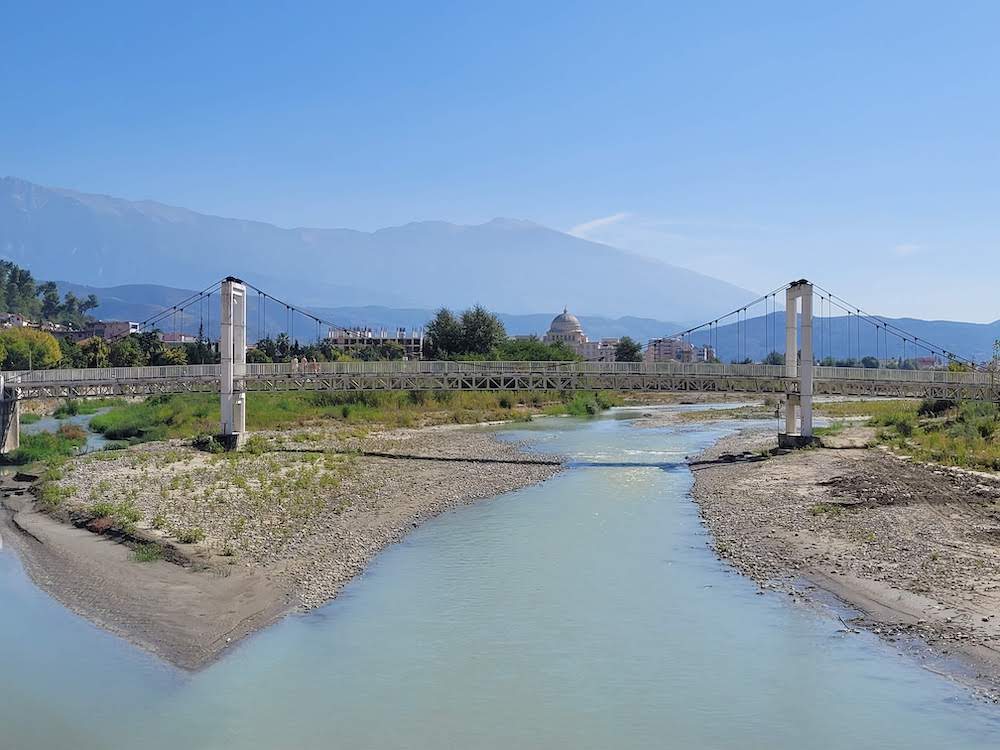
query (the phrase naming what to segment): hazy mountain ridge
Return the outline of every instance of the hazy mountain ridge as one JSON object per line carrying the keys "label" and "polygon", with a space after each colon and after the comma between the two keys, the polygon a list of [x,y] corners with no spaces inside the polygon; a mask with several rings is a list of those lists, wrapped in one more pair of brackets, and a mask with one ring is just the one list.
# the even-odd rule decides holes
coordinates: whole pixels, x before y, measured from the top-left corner
{"label": "hazy mountain ridge", "polygon": [[80,283],[104,287],[141,281],[166,286],[192,286],[231,274],[243,277],[272,292],[300,303],[327,307],[371,305],[429,308],[445,305],[462,307],[475,303],[514,313],[568,307],[610,317],[629,314],[658,319],[703,319],[750,300],[753,293],[713,278],[517,219],[496,219],[473,227],[431,220],[366,232],[349,229],[281,228],[267,223],[206,215],[152,201],[129,201],[114,197],[43,187],[12,177],[0,179],[0,254],[26,266],[39,278],[68,278]]}

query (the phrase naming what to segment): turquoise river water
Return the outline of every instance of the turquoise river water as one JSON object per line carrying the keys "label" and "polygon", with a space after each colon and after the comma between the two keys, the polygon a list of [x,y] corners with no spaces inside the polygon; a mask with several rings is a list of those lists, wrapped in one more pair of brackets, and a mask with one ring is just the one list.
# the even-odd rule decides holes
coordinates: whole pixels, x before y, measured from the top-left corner
{"label": "turquoise river water", "polygon": [[595,421],[553,418],[503,430],[505,436],[572,459],[572,467],[547,483],[453,511],[427,523],[385,553],[332,604],[306,615],[294,616],[251,638],[199,674],[182,674],[69,613],[30,583],[10,551],[0,551],[0,749],[29,748],[488,748],[797,748],[995,748],[1000,746],[1000,712],[868,635],[843,635],[836,619],[777,594],[757,595],[757,587],[714,558],[688,492],[692,481],[683,459],[737,428],[728,423],[637,430],[619,410]]}

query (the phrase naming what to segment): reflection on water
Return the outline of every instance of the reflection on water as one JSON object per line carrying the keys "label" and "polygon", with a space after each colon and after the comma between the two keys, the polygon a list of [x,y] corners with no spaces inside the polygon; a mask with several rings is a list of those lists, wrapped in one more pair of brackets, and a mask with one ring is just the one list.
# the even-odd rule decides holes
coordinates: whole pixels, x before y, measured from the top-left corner
{"label": "reflection on water", "polygon": [[544,484],[448,513],[416,530],[386,553],[335,602],[309,615],[293,617],[242,644],[219,663],[196,675],[181,675],[66,612],[30,585],[12,556],[0,552],[0,713],[4,747],[57,747],[324,748],[993,748],[1000,726],[995,708],[974,702],[961,689],[922,669],[872,637],[839,634],[839,623],[777,595],[758,596],[756,587],[713,557],[688,492],[691,480],[682,460],[735,428],[731,423],[635,430],[618,412],[614,418],[583,420],[553,418],[504,430],[506,437],[572,457],[571,468]]}

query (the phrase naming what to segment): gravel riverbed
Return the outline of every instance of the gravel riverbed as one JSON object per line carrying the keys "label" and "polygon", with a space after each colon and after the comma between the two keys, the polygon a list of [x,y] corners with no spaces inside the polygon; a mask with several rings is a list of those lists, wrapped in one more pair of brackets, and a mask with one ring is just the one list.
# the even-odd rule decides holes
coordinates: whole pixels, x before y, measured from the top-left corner
{"label": "gravel riverbed", "polygon": [[1000,692],[1000,478],[992,475],[921,464],[881,449],[813,449],[758,459],[775,444],[773,433],[749,432],[725,439],[690,462],[695,478],[693,496],[712,535],[717,553],[763,586],[808,599],[821,590],[830,593],[858,612],[847,627],[864,627],[914,654],[928,668],[967,681],[994,701]]}

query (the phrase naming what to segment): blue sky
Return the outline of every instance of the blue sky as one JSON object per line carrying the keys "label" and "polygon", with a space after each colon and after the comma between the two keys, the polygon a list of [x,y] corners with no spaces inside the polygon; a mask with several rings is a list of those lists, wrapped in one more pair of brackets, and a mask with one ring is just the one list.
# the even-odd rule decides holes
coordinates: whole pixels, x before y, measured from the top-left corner
{"label": "blue sky", "polygon": [[585,3],[28,3],[0,0],[0,172],[46,184],[175,204],[210,213],[269,221],[285,226],[341,226],[370,229],[428,218],[475,224],[497,216],[524,218],[685,266],[758,290],[767,290],[793,278],[812,277],[862,306],[888,314],[986,321],[1000,318],[1000,60],[998,3]]}

